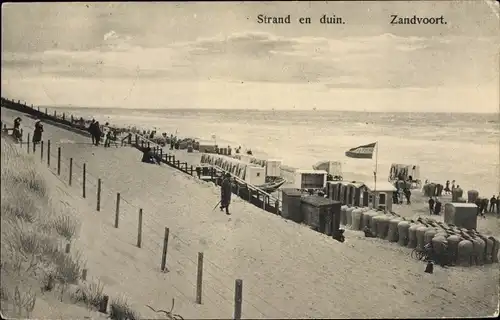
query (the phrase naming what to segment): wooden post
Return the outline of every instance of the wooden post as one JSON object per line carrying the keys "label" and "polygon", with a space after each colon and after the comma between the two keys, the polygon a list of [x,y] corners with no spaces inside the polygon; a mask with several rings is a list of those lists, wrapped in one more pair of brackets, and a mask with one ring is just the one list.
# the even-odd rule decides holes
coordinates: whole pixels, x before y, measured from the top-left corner
{"label": "wooden post", "polygon": [[58,147],[58,156],[57,160],[58,158],[57,167],[57,174],[60,175],[61,169],[61,147]]}
{"label": "wooden post", "polygon": [[70,251],[70,243],[67,243],[65,249],[65,253],[69,253]]}
{"label": "wooden post", "polygon": [[48,140],[47,149],[47,164],[49,168],[50,166],[50,148],[51,142],[52,141]]}
{"label": "wooden post", "polygon": [[65,120],[65,113],[63,113],[62,118],[62,120]]}
{"label": "wooden post", "polygon": [[72,180],[73,166],[73,158],[70,158],[69,165],[69,186],[73,185],[72,184]]}
{"label": "wooden post", "polygon": [[150,147],[150,142],[148,140],[147,145],[149,149]]}
{"label": "wooden post", "polygon": [[83,269],[82,272],[82,280],[85,281],[86,281],[87,275],[88,270],[87,269]]}
{"label": "wooden post", "polygon": [[57,115],[56,110],[54,110],[54,116],[56,119]]}
{"label": "wooden post", "polygon": [[83,166],[83,171],[82,188],[82,194],[83,198],[86,198],[86,163],[84,163]]}
{"label": "wooden post", "polygon": [[48,115],[48,111],[46,107],[45,110],[45,114]]}
{"label": "wooden post", "polygon": [[107,308],[109,299],[109,296],[105,294],[100,302],[99,307],[99,312],[101,313],[105,313],[107,312]]}
{"label": "wooden post", "polygon": [[203,252],[199,252],[198,255],[197,275],[197,279],[196,296],[196,303],[201,304],[202,302],[202,288],[203,268]]}
{"label": "wooden post", "polygon": [[142,242],[142,226],[143,210],[141,207],[139,210],[138,231],[137,244],[137,247],[141,248]]}
{"label": "wooden post", "polygon": [[161,264],[161,271],[169,271],[167,270],[166,269],[166,264],[167,254],[168,244],[169,232],[169,228],[165,227],[164,240],[163,246],[163,250]]}
{"label": "wooden post", "polygon": [[37,110],[39,113],[40,111],[40,107],[38,105]]}
{"label": "wooden post", "polygon": [[101,198],[101,179],[99,178],[98,177],[97,194],[97,204],[96,209],[99,213],[100,210]]}
{"label": "wooden post", "polygon": [[27,136],[27,152],[29,155],[30,151],[30,133],[28,133]]}
{"label": "wooden post", "polygon": [[116,203],[115,220],[115,228],[118,228],[119,223],[119,219],[120,201],[120,193],[117,193]]}
{"label": "wooden post", "polygon": [[234,314],[234,318],[235,320],[239,320],[241,319],[242,307],[242,289],[243,283],[241,279],[236,279],[235,282],[235,297]]}
{"label": "wooden post", "polygon": [[43,158],[44,154],[43,150],[44,148],[43,149],[44,144],[44,141],[41,141],[40,144],[40,154],[41,160],[43,163]]}
{"label": "wooden post", "polygon": [[262,209],[264,210],[266,209],[266,205],[267,197],[264,193],[262,196],[263,196],[262,199]]}
{"label": "wooden post", "polygon": [[276,215],[277,214],[278,216],[280,212],[279,211],[279,202],[278,198],[275,202]]}
{"label": "wooden post", "polygon": [[190,174],[192,177],[193,173],[193,167],[191,164],[190,169]]}

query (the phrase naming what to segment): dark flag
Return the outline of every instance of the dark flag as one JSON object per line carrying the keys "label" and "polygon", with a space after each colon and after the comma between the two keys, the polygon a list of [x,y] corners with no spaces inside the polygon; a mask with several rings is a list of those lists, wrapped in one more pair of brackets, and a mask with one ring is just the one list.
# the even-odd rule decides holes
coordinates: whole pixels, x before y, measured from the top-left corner
{"label": "dark flag", "polygon": [[365,159],[372,159],[373,157],[374,150],[376,146],[377,142],[352,148],[345,152],[346,157],[352,158]]}

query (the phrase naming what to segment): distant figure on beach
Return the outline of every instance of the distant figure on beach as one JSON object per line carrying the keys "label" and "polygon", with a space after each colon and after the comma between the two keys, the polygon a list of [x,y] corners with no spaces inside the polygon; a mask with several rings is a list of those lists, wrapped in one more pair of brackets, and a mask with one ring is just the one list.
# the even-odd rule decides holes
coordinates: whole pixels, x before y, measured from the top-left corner
{"label": "distant figure on beach", "polygon": [[90,133],[92,141],[92,144],[95,145],[95,139],[96,123],[95,119],[92,119],[88,128],[88,132]]}
{"label": "distant figure on beach", "polygon": [[482,199],[478,197],[477,199],[476,197],[475,203],[477,207],[477,216],[482,215],[480,216],[484,216],[484,214],[482,212]]}
{"label": "distant figure on beach", "polygon": [[248,154],[246,155],[253,155],[252,151],[251,150],[250,148],[249,151],[248,149],[246,153]]}
{"label": "distant figure on beach", "polygon": [[230,215],[229,211],[229,207],[231,200],[232,189],[231,180],[231,175],[230,173],[226,173],[222,182],[221,187],[221,201],[220,210],[222,211],[225,209],[227,215]]}
{"label": "distant figure on beach", "polygon": [[450,182],[448,179],[445,184],[445,189],[444,187],[445,194],[450,194],[451,192],[450,186]]}
{"label": "distant figure on beach", "polygon": [[239,154],[241,150],[241,146],[240,146],[236,149],[235,153],[238,154]]}
{"label": "distant figure on beach", "polygon": [[37,144],[38,143],[42,140],[43,126],[40,119],[37,119],[36,123],[35,121],[35,127],[32,140],[33,144]]}
{"label": "distant figure on beach", "polygon": [[96,121],[94,125],[93,133],[94,135],[95,145],[98,146],[99,146],[101,140],[101,136],[102,134],[100,125],[98,121]]}
{"label": "distant figure on beach", "polygon": [[497,198],[496,198],[494,194],[490,200],[490,205],[489,212],[494,213],[495,211],[495,207],[498,206]]}
{"label": "distant figure on beach", "polygon": [[441,211],[442,205],[442,204],[439,199],[440,198],[436,198],[436,201],[434,207],[434,213],[435,215],[439,215]]}
{"label": "distant figure on beach", "polygon": [[410,205],[411,203],[411,192],[409,188],[405,188],[403,191],[407,201],[407,204]]}
{"label": "distant figure on beach", "polygon": [[106,148],[110,146],[110,141],[111,135],[110,137],[111,132],[109,131],[111,131],[109,126],[109,122],[106,122],[104,126],[103,127],[104,142],[104,147]]}
{"label": "distant figure on beach", "polygon": [[433,215],[434,211],[435,200],[431,197],[430,197],[428,201],[429,209],[430,216],[431,215]]}
{"label": "distant figure on beach", "polygon": [[487,198],[483,198],[481,201],[480,209],[482,217],[483,215],[484,217],[484,212],[485,214],[488,210],[488,208],[489,200]]}
{"label": "distant figure on beach", "polygon": [[22,135],[20,127],[22,119],[20,117],[16,117],[14,121],[14,126],[13,130],[12,135],[16,140],[22,140]]}
{"label": "distant figure on beach", "polygon": [[158,164],[160,163],[157,160],[150,147],[147,147],[144,151],[143,153],[142,160],[141,160],[143,163]]}
{"label": "distant figure on beach", "polygon": [[455,188],[455,180],[453,180],[452,183],[451,191],[453,192]]}

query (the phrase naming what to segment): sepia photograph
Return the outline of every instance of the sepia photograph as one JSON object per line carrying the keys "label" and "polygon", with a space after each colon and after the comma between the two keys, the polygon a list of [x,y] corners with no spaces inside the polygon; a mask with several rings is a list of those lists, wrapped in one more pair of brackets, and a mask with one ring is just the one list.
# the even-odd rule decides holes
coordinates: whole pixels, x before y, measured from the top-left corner
{"label": "sepia photograph", "polygon": [[1,4],[1,110],[0,315],[6,319],[101,319],[124,320],[155,319],[315,319],[472,318],[499,317],[500,303],[500,1],[489,0],[379,1],[262,1],[10,2]]}

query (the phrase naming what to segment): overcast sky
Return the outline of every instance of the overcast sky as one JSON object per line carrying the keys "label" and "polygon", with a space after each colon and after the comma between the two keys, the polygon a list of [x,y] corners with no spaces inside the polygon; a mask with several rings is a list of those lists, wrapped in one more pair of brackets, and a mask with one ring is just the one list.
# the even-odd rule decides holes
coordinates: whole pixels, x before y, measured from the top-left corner
{"label": "overcast sky", "polygon": [[[2,96],[23,100],[36,105],[61,105],[139,108],[184,108],[323,109],[365,111],[435,111],[458,112],[499,112],[499,33],[498,4],[477,1],[345,2],[209,3],[38,3],[3,4],[2,12]],[[447,25],[389,25],[391,14],[428,17],[444,17]],[[257,14],[276,15],[292,15],[292,25],[258,25]],[[344,25],[321,25],[318,19],[324,14],[340,16],[346,21]],[[312,18],[312,24],[302,25],[295,20],[301,16]]]}

